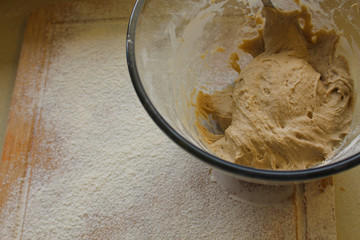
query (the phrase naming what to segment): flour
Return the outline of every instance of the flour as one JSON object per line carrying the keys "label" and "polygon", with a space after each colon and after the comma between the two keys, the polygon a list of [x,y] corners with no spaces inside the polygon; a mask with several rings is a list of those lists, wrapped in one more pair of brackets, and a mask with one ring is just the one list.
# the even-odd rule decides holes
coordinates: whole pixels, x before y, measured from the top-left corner
{"label": "flour", "polygon": [[[75,239],[84,238],[113,239],[145,239],[150,237],[154,239],[185,238],[216,238],[221,236],[225,239],[247,235],[247,228],[266,217],[262,227],[287,226],[282,234],[292,229],[293,210],[289,208],[275,210],[269,209],[259,211],[255,208],[230,200],[216,183],[212,183],[208,175],[209,168],[185,153],[169,141],[146,114],[136,97],[127,72],[124,48],[126,23],[115,21],[110,23],[102,22],[90,24],[58,25],[54,31],[55,39],[46,85],[42,100],[40,120],[36,126],[35,135],[39,141],[34,160],[35,164],[33,169],[23,227],[14,230],[20,232],[22,239]],[[6,216],[2,216],[1,236],[5,239],[13,233],[11,222],[6,222]],[[260,238],[270,233],[264,232],[251,233]],[[44,131],[45,136],[36,135]]]}
{"label": "flour", "polygon": [[[54,24],[50,26],[53,41],[51,46],[52,50],[46,74],[45,90],[39,99],[40,105],[33,136],[36,139],[28,157],[33,166],[25,178],[20,178],[19,182],[31,180],[30,184],[21,189],[22,209],[13,209],[18,203],[19,188],[14,184],[13,194],[0,214],[0,239],[277,239],[296,239],[296,224],[294,206],[285,206],[281,208],[266,207],[260,208],[240,202],[232,200],[222,188],[209,177],[209,167],[185,152],[169,140],[158,128],[148,116],[138,100],[128,74],[125,56],[125,38],[127,19],[112,19]],[[95,19],[100,19],[104,16],[99,14]]]}

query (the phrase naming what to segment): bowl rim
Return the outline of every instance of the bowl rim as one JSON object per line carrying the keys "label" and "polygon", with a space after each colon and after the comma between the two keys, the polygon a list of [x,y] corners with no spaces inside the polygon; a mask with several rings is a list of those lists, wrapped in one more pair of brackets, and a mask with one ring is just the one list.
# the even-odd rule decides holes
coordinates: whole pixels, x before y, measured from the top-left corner
{"label": "bowl rim", "polygon": [[236,176],[256,180],[280,182],[302,182],[311,180],[324,178],[336,174],[354,167],[360,163],[360,153],[354,155],[333,163],[317,167],[300,170],[288,171],[279,171],[251,168],[226,161],[199,148],[183,137],[172,128],[160,114],[152,103],[145,90],[142,84],[136,63],[135,49],[136,31],[137,22],[145,2],[145,0],[137,0],[130,17],[127,31],[126,44],[126,55],[128,68],[131,80],[138,97],[143,106],[152,119],[165,134],[178,145],[186,151],[200,160],[216,168]]}

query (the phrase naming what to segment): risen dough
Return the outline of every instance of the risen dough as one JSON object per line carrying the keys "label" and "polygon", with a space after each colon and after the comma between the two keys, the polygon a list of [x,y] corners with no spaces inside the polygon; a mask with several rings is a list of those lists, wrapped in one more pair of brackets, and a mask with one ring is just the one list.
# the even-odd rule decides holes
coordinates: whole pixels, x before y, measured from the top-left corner
{"label": "risen dough", "polygon": [[197,125],[203,139],[218,156],[226,160],[239,164],[257,168],[280,170],[289,170],[302,169],[317,165],[331,155],[338,144],[346,135],[352,119],[352,106],[353,84],[348,68],[347,63],[344,58],[334,56],[339,37],[334,31],[321,30],[313,33],[310,14],[304,6],[301,11],[286,12],[265,7],[266,22],[264,28],[256,39],[242,41],[240,48],[253,55],[254,59],[241,71],[234,87],[230,86],[223,91],[216,92],[211,95],[199,92],[196,104],[199,112],[212,116],[223,130],[225,135],[217,135],[210,132],[198,122]]}

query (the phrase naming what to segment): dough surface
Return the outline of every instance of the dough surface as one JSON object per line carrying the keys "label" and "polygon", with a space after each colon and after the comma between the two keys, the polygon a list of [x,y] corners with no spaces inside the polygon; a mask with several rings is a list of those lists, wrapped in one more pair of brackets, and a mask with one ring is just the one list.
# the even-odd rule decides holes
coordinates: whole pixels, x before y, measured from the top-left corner
{"label": "dough surface", "polygon": [[346,60],[340,56],[335,56],[335,52],[340,36],[334,31],[320,30],[314,33],[311,21],[311,16],[306,7],[302,6],[301,10],[286,12],[276,9],[265,7],[264,11],[266,19],[264,27],[255,39],[245,40],[239,47],[244,51],[251,54],[254,58],[240,73],[234,85],[210,95],[200,91],[197,96],[196,105],[199,115],[205,118],[212,117],[225,134],[214,134],[207,130],[200,121],[196,124],[203,140],[216,155],[228,161],[256,168],[279,170],[290,170],[303,169],[318,165],[332,155],[335,149],[347,134],[352,117],[353,84]]}

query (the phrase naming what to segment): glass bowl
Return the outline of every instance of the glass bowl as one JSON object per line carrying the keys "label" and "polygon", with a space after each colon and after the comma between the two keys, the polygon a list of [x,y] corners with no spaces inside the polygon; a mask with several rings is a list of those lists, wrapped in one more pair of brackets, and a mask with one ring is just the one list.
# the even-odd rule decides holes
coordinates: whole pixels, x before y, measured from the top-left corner
{"label": "glass bowl", "polygon": [[[256,36],[259,26],[251,22],[260,15],[262,7],[261,1],[250,0],[246,1],[226,0],[221,1],[201,0],[172,1],[166,0],[138,0],[133,10],[128,27],[127,42],[127,62],[133,85],[140,100],[147,112],[159,127],[176,143],[185,150],[204,162],[210,165],[224,176],[232,177],[254,183],[269,184],[277,184],[296,183],[323,178],[335,174],[353,167],[360,163],[360,130],[358,126],[360,122],[359,99],[354,100],[354,116],[350,132],[334,155],[323,164],[309,169],[290,171],[275,171],[251,168],[231,163],[215,156],[199,139],[198,133],[194,123],[196,118],[193,107],[194,96],[200,88],[210,93],[222,89],[235,80],[238,74],[229,67],[229,54],[223,53],[222,49],[228,49],[227,53],[236,51],[238,44],[242,39]],[[359,88],[360,32],[359,8],[350,1],[315,0],[317,1],[302,1],[311,11],[315,28],[337,29],[342,35],[337,51],[347,58],[357,94]],[[285,10],[295,9],[299,7],[292,1],[273,0],[273,4]],[[245,65],[249,60],[249,56],[244,55],[240,59],[240,65]]]}

